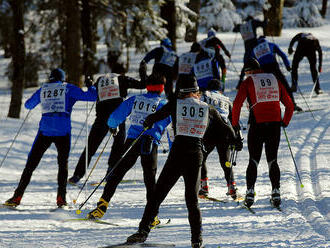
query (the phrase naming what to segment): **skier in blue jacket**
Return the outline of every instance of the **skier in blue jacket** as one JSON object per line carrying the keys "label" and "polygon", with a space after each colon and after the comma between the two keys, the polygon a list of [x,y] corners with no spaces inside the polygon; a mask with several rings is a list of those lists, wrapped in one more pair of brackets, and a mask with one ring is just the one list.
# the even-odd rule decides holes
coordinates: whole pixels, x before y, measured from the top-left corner
{"label": "skier in blue jacket", "polygon": [[[121,104],[110,116],[107,122],[111,132],[115,135],[117,131],[117,127],[128,118],[131,124],[127,132],[127,138],[124,145],[124,151],[130,149],[118,164],[114,165],[113,169],[107,176],[107,182],[96,208],[86,216],[91,219],[102,218],[107,209],[110,200],[114,194],[118,185],[125,175],[134,165],[139,156],[141,156],[141,163],[144,174],[144,180],[147,192],[147,199],[150,199],[154,190],[157,167],[157,152],[160,139],[166,128],[171,121],[170,117],[164,119],[154,124],[150,129],[146,130],[135,144],[133,143],[140,135],[144,130],[143,123],[147,115],[155,112],[168,102],[160,96],[164,88],[165,78],[162,74],[153,73],[148,78],[146,82],[147,93],[130,97]],[[156,217],[155,221],[159,223]]]}
{"label": "skier in blue jacket", "polygon": [[287,91],[294,105],[294,110],[299,111],[303,110],[295,103],[292,91],[285,76],[284,76],[276,59],[276,53],[280,56],[288,72],[292,71],[291,70],[290,63],[286,55],[279,47],[279,46],[272,42],[268,42],[264,36],[260,36],[257,41],[257,45],[253,48],[251,53],[251,57],[256,58],[259,63],[262,70],[267,73],[273,73],[276,77],[283,85]]}
{"label": "skier in blue jacket", "polygon": [[41,103],[42,117],[39,124],[39,129],[28,157],[26,165],[21,177],[19,184],[14,193],[14,196],[5,202],[5,205],[15,207],[19,205],[26,188],[30,181],[33,172],[38,165],[43,155],[53,142],[58,152],[57,158],[59,167],[58,176],[57,207],[61,207],[67,205],[66,200],[66,189],[68,173],[68,160],[70,148],[71,132],[71,114],[73,106],[77,101],[95,101],[97,97],[96,89],[93,86],[89,87],[87,92],[83,91],[75,85],[64,82],[65,78],[65,74],[62,69],[58,68],[51,71],[49,82],[43,84],[41,88],[36,91],[25,103],[25,107],[31,110]]}
{"label": "skier in blue jacket", "polygon": [[165,93],[168,98],[173,92],[173,81],[177,76],[177,69],[178,57],[176,53],[173,49],[171,40],[169,38],[165,38],[161,41],[160,46],[155,48],[146,54],[142,61],[140,63],[139,72],[141,80],[145,80],[147,73],[147,63],[154,59],[154,65],[152,71],[158,73],[162,74],[166,78],[165,89]]}

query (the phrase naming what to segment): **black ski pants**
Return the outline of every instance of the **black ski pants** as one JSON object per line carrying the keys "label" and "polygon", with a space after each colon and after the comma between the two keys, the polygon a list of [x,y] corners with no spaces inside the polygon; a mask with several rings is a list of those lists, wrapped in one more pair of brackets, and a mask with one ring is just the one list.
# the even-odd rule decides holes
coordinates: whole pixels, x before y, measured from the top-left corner
{"label": "black ski pants", "polygon": [[[118,164],[107,177],[107,182],[102,195],[103,199],[109,202],[112,197],[113,196],[118,185],[124,177],[127,172],[133,167],[139,157],[141,157],[141,163],[143,170],[144,181],[146,188],[147,196],[147,200],[150,199],[153,193],[156,179],[155,180],[157,169],[157,159],[158,145],[152,142],[152,137],[147,135],[143,135],[132,147]],[[127,151],[131,146],[135,139],[128,138],[124,145],[124,151]],[[146,147],[149,146],[149,149]]]}
{"label": "black ski pants", "polygon": [[247,189],[254,188],[257,177],[257,169],[262,153],[264,143],[265,147],[266,158],[268,163],[269,169],[269,175],[273,190],[280,187],[280,171],[279,166],[277,162],[278,148],[279,147],[281,130],[280,122],[267,122],[269,123],[251,124],[249,128],[247,141],[248,143],[249,159],[249,163],[246,172],[246,177]]}
{"label": "black ski pants", "polygon": [[225,164],[230,158],[230,149],[228,144],[226,143],[217,144],[211,144],[213,145],[204,144],[205,146],[205,151],[203,151],[203,159],[201,171],[201,179],[203,179],[207,177],[207,170],[206,161],[209,154],[216,148],[218,153],[220,164],[224,172],[225,177],[227,184],[227,185],[232,183],[233,181],[234,183],[234,176],[233,172],[232,167],[228,168]]}
{"label": "black ski pants", "polygon": [[295,52],[292,63],[292,74],[291,72],[292,84],[296,86],[297,86],[298,80],[298,67],[301,60],[305,57],[307,57],[308,61],[309,61],[313,82],[316,83],[315,88],[315,90],[319,90],[320,88],[320,86],[318,76],[318,72],[316,68],[316,55],[315,50],[311,49],[306,51],[301,51],[300,49]]}
{"label": "black ski pants", "polygon": [[200,172],[200,167],[202,163],[203,155],[201,149],[194,152],[185,151],[181,148],[180,150],[176,149],[174,142],[162,171],[160,174],[155,187],[154,197],[147,202],[142,219],[139,226],[139,230],[150,231],[150,227],[149,226],[157,215],[161,204],[164,200],[171,189],[176,183],[180,176],[183,176],[185,187],[185,199],[188,212],[188,217],[191,229],[191,239],[193,243],[198,242],[202,240],[202,224],[201,215],[198,202],[198,196],[197,196],[199,188]]}
{"label": "black ski pants", "polygon": [[[95,154],[98,148],[107,134],[109,130],[109,128],[107,124],[106,119],[97,117],[96,118],[91,128],[88,138],[88,167],[92,158]],[[113,139],[113,143],[108,161],[108,172],[114,164],[118,161],[121,156],[125,139],[126,134],[125,127],[125,123],[119,124],[119,130],[117,134]],[[85,175],[86,171],[86,146],[81,155],[77,164],[74,172],[74,176],[81,178]]]}
{"label": "black ski pants", "polygon": [[68,173],[68,160],[70,149],[70,135],[62,136],[45,136],[40,132],[38,132],[33,144],[30,152],[28,156],[27,162],[22,174],[19,184],[16,190],[15,189],[14,197],[19,196],[23,196],[24,192],[30,181],[34,170],[36,169],[43,155],[53,142],[57,149],[58,153],[57,160],[59,168],[57,177],[58,181],[58,195],[65,199],[66,193],[66,189]]}

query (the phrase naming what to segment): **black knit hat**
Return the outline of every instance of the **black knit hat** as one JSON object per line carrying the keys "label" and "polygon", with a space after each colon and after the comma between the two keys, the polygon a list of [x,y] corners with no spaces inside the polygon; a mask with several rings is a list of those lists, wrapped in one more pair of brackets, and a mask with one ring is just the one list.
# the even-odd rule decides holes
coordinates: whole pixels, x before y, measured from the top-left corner
{"label": "black knit hat", "polygon": [[199,89],[196,78],[192,75],[180,74],[182,75],[179,75],[176,85],[176,91],[179,93],[183,93],[198,92],[199,90]]}

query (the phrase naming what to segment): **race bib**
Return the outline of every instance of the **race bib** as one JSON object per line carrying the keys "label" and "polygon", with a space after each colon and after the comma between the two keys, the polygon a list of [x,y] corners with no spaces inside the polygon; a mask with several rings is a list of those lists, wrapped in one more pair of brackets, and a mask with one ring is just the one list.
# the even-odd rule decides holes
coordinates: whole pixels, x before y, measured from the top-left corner
{"label": "race bib", "polygon": [[258,59],[268,54],[271,54],[271,51],[268,43],[267,41],[262,43],[261,43],[256,46],[253,50],[256,57]]}
{"label": "race bib", "polygon": [[253,79],[256,97],[256,103],[265,102],[279,101],[280,98],[279,87],[278,83],[274,75],[270,74],[263,73],[261,74],[257,74],[251,75],[252,79]]}
{"label": "race bib", "polygon": [[164,51],[162,56],[160,60],[160,63],[163,64],[167,65],[171,67],[173,67],[173,66],[175,63],[177,57],[174,51],[170,51],[165,48],[164,47]]}
{"label": "race bib", "polygon": [[66,84],[48,83],[50,84],[44,84],[41,89],[40,96],[42,111],[43,115],[45,113],[55,113],[65,112],[66,100]]}
{"label": "race bib", "polygon": [[179,69],[178,68],[179,74],[190,74],[191,72],[196,59],[197,53],[188,52],[190,53],[185,53],[180,56],[179,59],[179,65],[178,63]]}
{"label": "race bib", "polygon": [[209,110],[207,104],[199,100],[191,98],[184,99],[177,99],[176,124],[176,135],[190,136],[191,137],[202,138],[206,130],[208,124],[208,120]]}
{"label": "race bib", "polygon": [[194,65],[194,69],[195,75],[197,79],[198,80],[210,77],[213,77],[212,62],[210,59],[206,59],[208,60],[203,60]]}
{"label": "race bib", "polygon": [[98,94],[99,100],[100,102],[106,100],[117,98],[121,97],[120,96],[120,89],[118,80],[118,76],[113,76],[105,75],[107,76],[102,76],[98,81]]}
{"label": "race bib", "polygon": [[134,100],[132,111],[129,117],[129,122],[130,120],[131,125],[135,125],[142,126],[144,121],[147,116],[155,112],[156,112],[157,107],[161,99],[162,98],[149,98],[142,96],[136,96],[135,101]]}
{"label": "race bib", "polygon": [[255,36],[253,30],[251,21],[246,22],[245,24],[241,24],[240,27],[240,32],[243,39],[245,41],[255,38]]}
{"label": "race bib", "polygon": [[202,100],[207,103],[215,107],[216,109],[226,121],[227,121],[231,104],[229,98],[219,93],[212,92],[206,91],[202,96]]}

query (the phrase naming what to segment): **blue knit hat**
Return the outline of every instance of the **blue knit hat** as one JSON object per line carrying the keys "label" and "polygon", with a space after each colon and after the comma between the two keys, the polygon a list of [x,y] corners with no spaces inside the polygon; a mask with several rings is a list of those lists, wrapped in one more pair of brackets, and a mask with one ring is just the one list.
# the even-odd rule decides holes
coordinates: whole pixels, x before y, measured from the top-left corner
{"label": "blue knit hat", "polygon": [[49,81],[64,81],[66,76],[65,77],[65,73],[62,69],[58,68],[55,68],[57,69],[53,69],[51,72],[49,77]]}

